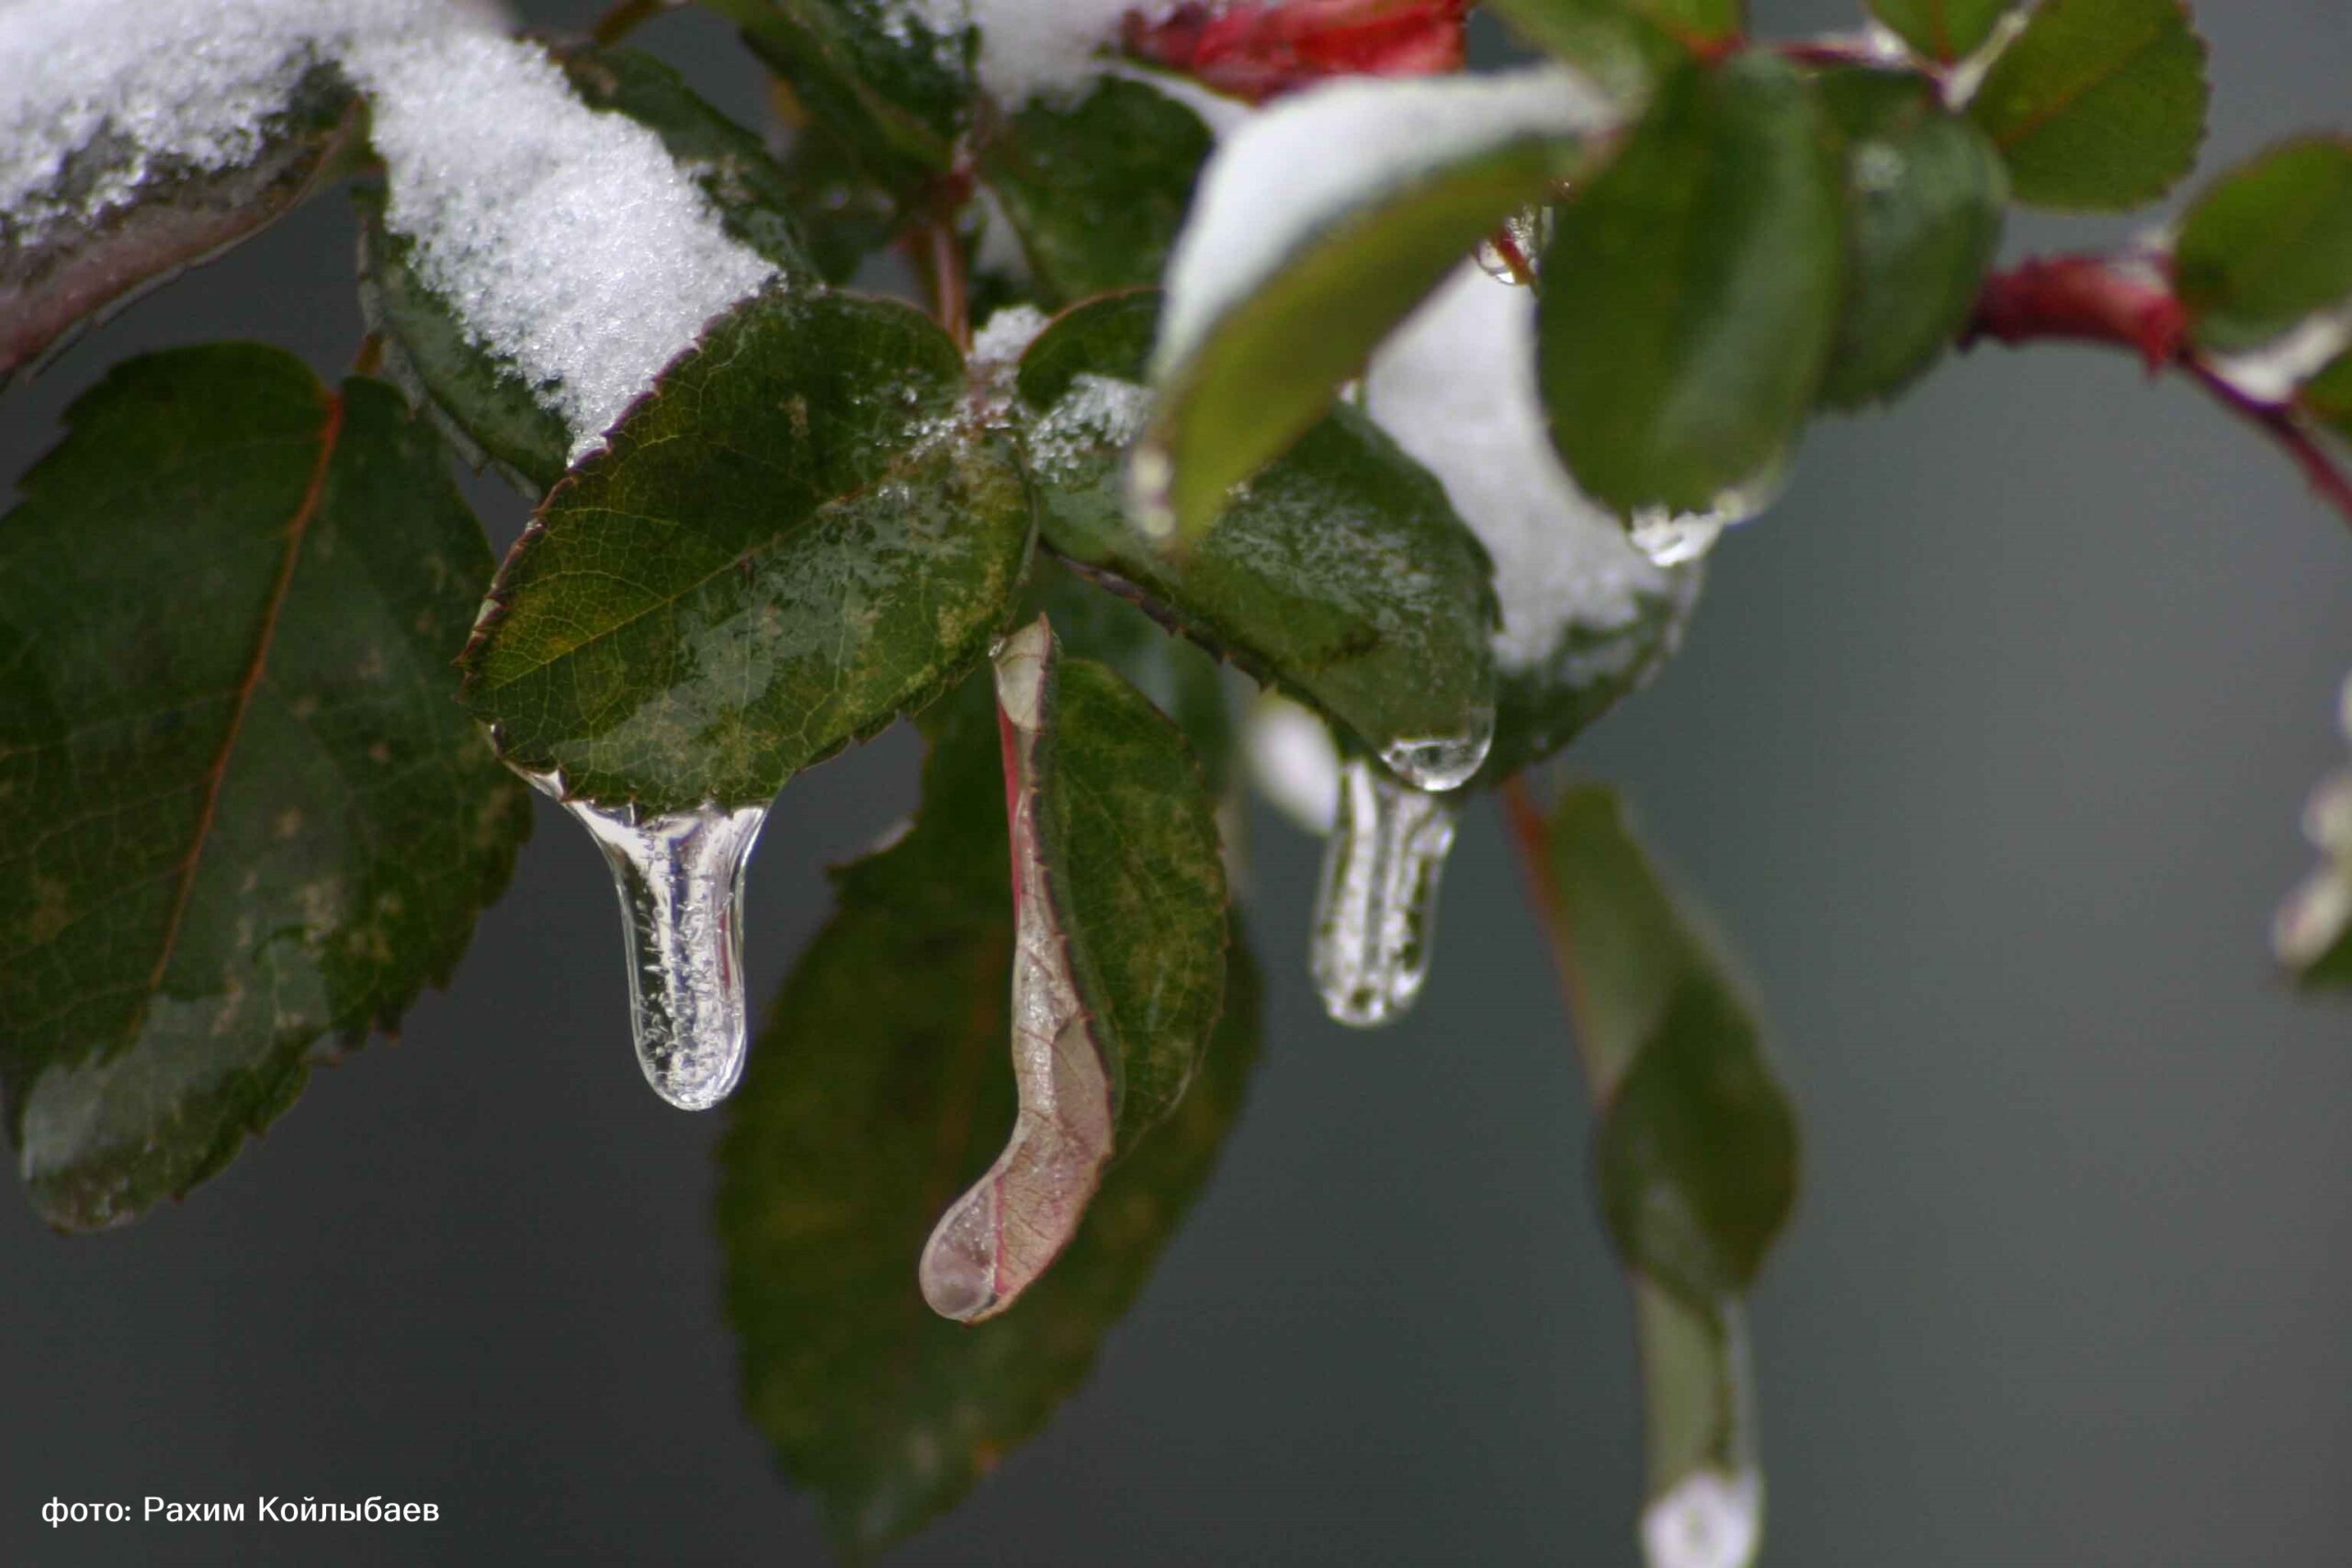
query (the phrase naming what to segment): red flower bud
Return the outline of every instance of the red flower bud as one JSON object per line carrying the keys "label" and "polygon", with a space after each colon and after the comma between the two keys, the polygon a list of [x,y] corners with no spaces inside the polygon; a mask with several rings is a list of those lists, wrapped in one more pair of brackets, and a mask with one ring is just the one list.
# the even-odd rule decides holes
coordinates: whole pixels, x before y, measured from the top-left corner
{"label": "red flower bud", "polygon": [[1464,0],[1242,0],[1234,4],[1186,3],[1150,17],[1130,13],[1125,28],[1125,47],[1136,58],[1194,77],[1213,89],[1256,103],[1335,75],[1427,75],[1458,70],[1464,64]]}

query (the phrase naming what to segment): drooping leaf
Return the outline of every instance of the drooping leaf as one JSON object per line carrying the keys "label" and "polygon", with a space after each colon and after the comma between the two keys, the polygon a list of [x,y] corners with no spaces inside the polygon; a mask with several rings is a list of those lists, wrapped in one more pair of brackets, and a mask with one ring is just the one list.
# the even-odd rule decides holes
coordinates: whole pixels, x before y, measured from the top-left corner
{"label": "drooping leaf", "polygon": [[1549,818],[1547,868],[1563,930],[1574,935],[1559,955],[1580,999],[1580,1039],[1604,1110],[1597,1142],[1599,1180],[1612,1236],[1629,1266],[1704,1310],[1749,1284],[1794,1201],[1797,1164],[1795,1114],[1762,1053],[1756,1025],[1724,966],[1651,866],[1614,793],[1596,785],[1568,791]]}
{"label": "drooping leaf", "polygon": [[1055,551],[1100,582],[1129,594],[1243,670],[1314,705],[1407,774],[1459,784],[1483,758],[1493,729],[1493,602],[1486,554],[1453,513],[1440,485],[1357,412],[1340,407],[1250,482],[1208,536],[1173,551],[1146,536],[1126,513],[1125,454],[1146,414],[1149,395],[1136,381],[1152,330],[1153,295],[1142,292],[1087,304],[1065,314],[1028,349],[1017,382],[1030,418],[1026,445],[1039,492],[1041,535]]}
{"label": "drooping leaf", "polygon": [[995,191],[1028,260],[1038,303],[1049,308],[1104,292],[1158,284],[1213,138],[1195,114],[1145,83],[1107,77],[1075,103],[1036,100],[1012,116],[980,150],[978,174]]}
{"label": "drooping leaf", "polygon": [[968,27],[941,31],[929,13],[897,0],[703,0],[708,7],[739,25],[747,41],[805,106],[808,117],[838,135],[868,175],[893,191],[905,192],[952,168],[957,142],[967,127],[976,91],[973,74],[974,37]]}
{"label": "drooping leaf", "polygon": [[967,401],[962,357],[946,334],[915,310],[852,295],[763,294],[720,321],[613,430],[609,445],[552,493],[503,569],[466,661],[466,702],[499,731],[503,756],[533,773],[560,771],[571,795],[655,811],[764,803],[791,776],[936,696],[976,662],[1014,604],[1033,528],[1031,502],[1015,457]]}
{"label": "drooping leaf", "polygon": [[351,137],[351,95],[337,74],[322,68],[301,80],[281,111],[266,117],[251,140],[251,157],[215,168],[198,167],[183,159],[152,157],[131,139],[104,132],[69,156],[55,180],[0,214],[0,380],[81,323],[131,296],[245,240],[299,204],[334,172]]}
{"label": "drooping leaf", "polygon": [[1778,59],[1750,52],[1715,68],[1687,65],[1662,83],[1646,116],[1615,160],[1560,209],[1543,267],[1541,367],[1555,440],[1577,480],[1599,501],[1625,512],[1650,505],[1695,513],[1715,510],[1724,492],[1751,485],[1785,459],[1814,402],[1835,331],[1843,269],[1840,173],[1829,128],[1809,85]]}
{"label": "drooping leaf", "polygon": [[1145,497],[1184,537],[1197,536],[1228,502],[1230,491],[1306,434],[1385,334],[1510,214],[1548,197],[1581,160],[1584,132],[1611,111],[1590,89],[1563,73],[1544,71],[1330,87],[1271,110],[1242,126],[1209,167],[1169,272],[1170,297],[1151,374],[1159,399],[1144,450]]}
{"label": "drooping leaf", "polygon": [[443,447],[385,384],[357,378],[331,391],[292,355],[253,345],[219,345],[155,354],[120,366],[69,411],[69,436],[24,479],[22,502],[0,524],[0,794],[17,829],[0,838],[0,1069],[11,1135],[35,1207],[52,1225],[90,1230],[119,1222],[211,1175],[299,1095],[314,1055],[392,1026],[427,981],[445,982],[528,828],[527,798],[450,698],[448,668],[491,573],[487,543],[448,480]]}
{"label": "drooping leaf", "polygon": [[1070,1241],[1109,1162],[1171,1112],[1182,1099],[1217,1017],[1225,977],[1226,889],[1213,800],[1178,728],[1107,667],[1064,657],[1042,616],[1008,638],[994,659],[1012,866],[1012,1059],[1022,1113],[1000,1158],[941,1218],[921,1258],[923,1295],[943,1316],[975,1323],[1008,1309]]}
{"label": "drooping leaf", "polygon": [[[514,368],[470,338],[455,308],[416,273],[411,241],[388,230],[381,191],[365,186],[355,194],[361,209],[360,294],[369,327],[384,346],[386,371],[422,405],[431,407],[459,450],[473,461],[492,460],[529,495],[542,495],[569,467],[573,434]],[[816,269],[799,243],[790,204],[797,192],[757,139],[693,94],[670,66],[634,51],[579,48],[557,55],[575,91],[594,108],[624,115],[652,130],[702,189],[730,236],[771,262],[790,283],[813,279]]]}
{"label": "drooping leaf", "polygon": [[2182,221],[2174,254],[2175,288],[2200,344],[2226,353],[2253,348],[2291,330],[2311,315],[2352,297],[2352,141],[2316,137],[2278,147],[2220,178],[2200,196]]}
{"label": "drooping leaf", "polygon": [[2016,200],[2034,205],[2075,209],[2124,209],[2157,198],[2190,171],[2204,131],[2210,88],[2205,77],[2205,49],[2181,0],[2042,0],[2017,38],[1993,62],[1968,108],[2005,156]]}
{"label": "drooping leaf", "polygon": [[1189,1090],[1172,1116],[1107,1172],[1075,1240],[1012,1312],[975,1326],[941,1320],[922,1302],[912,1265],[937,1214],[989,1162],[1015,1121],[1011,1084],[1002,1068],[1013,930],[1004,881],[1007,851],[995,717],[983,678],[931,711],[939,733],[926,766],[922,815],[896,846],[836,874],[839,911],[801,959],[778,998],[720,1145],[718,1221],[748,1411],[792,1479],[816,1495],[830,1530],[851,1551],[871,1552],[912,1534],[963,1497],[1007,1452],[1034,1437],[1087,1376],[1100,1344],[1132,1304],[1209,1173],[1238,1111],[1258,1049],[1259,981],[1242,946],[1232,950],[1223,1016]]}
{"label": "drooping leaf", "polygon": [[1974,123],[1944,108],[1933,85],[1908,73],[1849,69],[1826,73],[1820,80],[1821,98],[1843,138],[1847,219],[1846,294],[1821,397],[1830,406],[1849,409],[1894,393],[1927,369],[1964,326],[2000,242],[2007,183],[1999,156]]}
{"label": "drooping leaf", "polygon": [[1950,65],[1984,47],[2006,15],[2018,0],[1867,0],[1871,12],[1925,58]]}
{"label": "drooping leaf", "polygon": [[1623,90],[1637,86],[1654,74],[1668,73],[1695,51],[1714,51],[1739,37],[1745,25],[1745,0],[1490,0],[1493,8],[1531,41]]}

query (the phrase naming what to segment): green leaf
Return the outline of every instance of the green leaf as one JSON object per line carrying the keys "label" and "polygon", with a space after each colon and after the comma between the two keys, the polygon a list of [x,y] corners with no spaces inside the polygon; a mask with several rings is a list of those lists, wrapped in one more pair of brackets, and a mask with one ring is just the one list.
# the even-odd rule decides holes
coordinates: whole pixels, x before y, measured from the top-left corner
{"label": "green leaf", "polygon": [[1101,1342],[1133,1303],[1210,1172],[1239,1109],[1259,1046],[1259,982],[1244,948],[1232,950],[1223,1016],[1190,1089],[1175,1114],[1107,1172],[1075,1240],[1012,1312],[975,1326],[944,1321],[925,1308],[911,1267],[940,1209],[984,1169],[1015,1120],[1010,1082],[997,1066],[1012,1023],[1007,1005],[1013,932],[1004,883],[1007,851],[995,717],[981,680],[932,711],[945,717],[925,769],[922,809],[911,832],[892,848],[836,874],[838,912],[801,959],[777,1000],[719,1146],[718,1229],[749,1413],[794,1481],[815,1495],[830,1530],[852,1552],[872,1552],[911,1534],[960,1500],[1006,1453],[1035,1436],[1088,1376]]}
{"label": "green leaf", "polygon": [[898,197],[872,179],[855,162],[845,140],[812,121],[793,127],[791,143],[778,165],[787,193],[786,210],[797,215],[811,265],[824,282],[837,286],[850,283],[868,257],[888,246],[905,224]]}
{"label": "green leaf", "polygon": [[2028,204],[2074,209],[2123,209],[2156,199],[2188,173],[2203,138],[2210,89],[2204,75],[2205,49],[2181,0],[2045,0],[2031,14],[2022,32],[1994,60],[1968,110],[1991,137],[2007,162],[2016,199]]}
{"label": "green leaf", "polygon": [[967,128],[976,94],[973,73],[974,34],[969,28],[941,33],[922,11],[896,0],[704,0],[706,6],[739,25],[747,42],[801,101],[810,119],[840,137],[869,176],[893,192],[907,193],[953,168],[957,142]]}
{"label": "green leaf", "polygon": [[2309,316],[2352,296],[2352,141],[2314,138],[2275,148],[2219,179],[2203,193],[2183,220],[2174,252],[2175,288],[2201,344],[2226,353],[2250,349],[2290,331]]}
{"label": "green leaf", "polygon": [[[1758,1461],[1745,1312],[1736,1302],[1726,1300],[1703,1309],[1637,1275],[1633,1282],[1644,1403],[1643,1427],[1647,1475],[1643,1536],[1653,1563],[1692,1560],[1745,1566],[1755,1562],[1762,1527],[1763,1483]],[[1713,1551],[1702,1560],[1661,1550],[1655,1544],[1690,1540],[1708,1542]]]}
{"label": "green leaf", "polygon": [[978,173],[997,195],[1029,263],[1039,303],[1048,308],[1111,290],[1158,284],[1214,137],[1194,113],[1147,85],[1121,78],[1106,78],[1074,104],[1039,99],[1015,113],[980,150]]}
{"label": "green leaf", "polygon": [[1846,68],[1819,78],[1822,100],[1843,137],[1848,235],[1845,299],[1822,393],[1823,402],[1846,410],[1891,395],[1928,369],[1965,325],[1999,245],[2007,183],[1998,154],[1973,122],[1945,109],[1933,85],[1910,73]]}
{"label": "green leaf", "polygon": [[2300,408],[2347,441],[2352,441],[2352,352],[2336,357],[2303,384],[2296,395]]}
{"label": "green leaf", "polygon": [[[1151,375],[1159,400],[1145,445],[1146,499],[1185,538],[1196,537],[1228,502],[1231,489],[1286,449],[1325,413],[1340,384],[1360,374],[1372,349],[1508,216],[1549,197],[1583,162],[1583,129],[1601,118],[1607,107],[1563,77],[1530,74],[1365,85],[1301,99],[1242,128],[1209,173],[1170,276],[1170,305]],[[1355,183],[1295,201],[1265,174],[1271,164],[1327,156],[1322,148],[1375,135],[1394,146],[1402,125],[1425,131],[1411,156],[1344,162]]]}
{"label": "green leaf", "polygon": [[1010,637],[994,659],[1013,873],[1012,1063],[1022,1113],[1001,1157],[941,1218],[921,1258],[924,1296],[943,1316],[973,1323],[1007,1310],[1074,1236],[1103,1169],[1180,1103],[1218,1014],[1225,977],[1226,889],[1214,803],[1175,725],[1106,667],[1064,657],[1043,617]]}
{"label": "green leaf", "polygon": [[1749,1284],[1792,1205],[1798,1178],[1795,1114],[1765,1060],[1756,1027],[1724,964],[1649,863],[1613,791],[1589,785],[1569,791],[1554,810],[1548,825],[1548,868],[1560,929],[1574,934],[1558,955],[1579,999],[1578,1032],[1604,1111],[1596,1150],[1603,1210],[1627,1265],[1704,1309]]}
{"label": "green leaf", "polygon": [[1033,511],[1014,454],[967,404],[962,356],[940,328],[909,307],[852,296],[770,293],[725,316],[612,431],[609,446],[553,492],[502,570],[466,661],[465,698],[479,717],[498,727],[503,755],[531,773],[560,772],[570,796],[656,811],[764,803],[795,773],[930,701],[977,661],[1013,605],[1029,546]]}
{"label": "green leaf", "polygon": [[1626,697],[1645,687],[1679,649],[1703,582],[1703,565],[1696,562],[1666,570],[1658,592],[1637,592],[1635,615],[1630,622],[1605,631],[1573,626],[1551,656],[1532,668],[1498,671],[1496,735],[1479,778],[1491,785],[1561,751]]}
{"label": "green leaf", "polygon": [[1493,8],[1526,39],[1623,91],[1637,87],[1652,77],[1668,73],[1695,51],[1713,51],[1740,37],[1746,23],[1744,0],[1490,0]]}
{"label": "green leaf", "polygon": [[[66,333],[138,292],[230,248],[275,221],[334,176],[352,139],[351,94],[336,73],[321,68],[297,84],[284,109],[265,118],[254,134],[249,159],[217,169],[196,169],[162,157],[150,164],[131,139],[101,134],[66,159],[56,179],[12,210],[0,210],[0,382]],[[128,186],[126,196],[91,214],[92,193]]]}
{"label": "green leaf", "polygon": [[[361,210],[360,294],[366,319],[384,348],[386,372],[421,406],[431,407],[454,444],[476,467],[489,459],[528,495],[543,495],[569,468],[572,433],[511,365],[470,339],[455,308],[419,276],[412,265],[413,243],[387,229],[382,191],[364,186],[354,193]],[[671,67],[634,51],[579,48],[557,55],[575,90],[592,108],[623,114],[659,134],[670,154],[695,178],[729,235],[776,265],[787,281],[812,281],[816,270],[797,238],[790,205],[797,192],[790,176],[767,155],[758,138],[729,120],[692,93]]]}
{"label": "green leaf", "polygon": [[1263,682],[1278,685],[1316,706],[1404,773],[1461,781],[1485,753],[1493,728],[1494,678],[1490,642],[1496,615],[1486,554],[1453,513],[1440,485],[1354,409],[1338,408],[1240,492],[1214,531],[1173,552],[1147,536],[1126,516],[1124,457],[1148,400],[1136,380],[1151,334],[1155,297],[1142,292],[1090,303],[1065,314],[1031,345],[1019,368],[1019,392],[1030,416],[1027,447],[1039,494],[1042,536],[1055,551],[1100,583],[1130,596]]}
{"label": "green leaf", "polygon": [[442,446],[384,384],[356,378],[334,393],[291,355],[251,344],[157,353],[122,365],[69,411],[67,439],[25,478],[22,501],[0,525],[0,795],[20,829],[0,840],[0,1087],[33,1206],[55,1226],[90,1230],[122,1221],[216,1172],[299,1095],[313,1056],[393,1025],[426,982],[447,981],[480,910],[502,891],[528,821],[526,796],[450,698],[448,671],[491,571],[487,543],[450,483]]}
{"label": "green leaf", "polygon": [[1871,13],[1923,57],[1946,64],[1954,63],[1984,48],[2017,0],[1866,0]]}
{"label": "green leaf", "polygon": [[1777,59],[1751,52],[1713,69],[1687,65],[1661,85],[1649,111],[1616,160],[1561,209],[1543,266],[1540,367],[1555,441],[1582,488],[1619,511],[1661,505],[1677,512],[1711,512],[1724,493],[1751,484],[1785,459],[1814,402],[1837,322],[1842,259],[1839,171],[1827,124],[1808,85]]}

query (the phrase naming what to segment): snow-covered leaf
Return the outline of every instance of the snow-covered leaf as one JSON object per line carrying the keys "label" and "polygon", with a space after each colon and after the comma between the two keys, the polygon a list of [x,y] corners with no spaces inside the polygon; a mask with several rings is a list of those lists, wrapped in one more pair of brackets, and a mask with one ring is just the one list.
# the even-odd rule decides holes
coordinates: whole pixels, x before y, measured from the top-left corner
{"label": "snow-covered leaf", "polygon": [[1932,85],[1912,73],[1852,68],[1825,73],[1818,85],[1823,102],[1842,138],[1847,212],[1847,260],[1844,300],[1821,399],[1832,407],[1849,408],[1894,394],[1926,370],[1965,325],[2000,240],[2007,184],[1998,154],[1974,123],[1946,109]]}
{"label": "snow-covered leaf", "polygon": [[836,873],[838,911],[801,958],[779,997],[719,1147],[718,1228],[748,1414],[845,1550],[865,1555],[912,1534],[956,1504],[1006,1454],[1033,1438],[1087,1378],[1101,1344],[1135,1301],[1214,1167],[1258,1056],[1259,981],[1242,946],[1232,950],[1223,1016],[1188,1092],[1173,1115],[1106,1173],[1077,1235],[1051,1270],[1006,1314],[973,1326],[943,1320],[924,1307],[912,1264],[942,1207],[986,1168],[1016,1120],[1011,1081],[1002,1070],[1013,931],[1005,886],[1007,842],[996,718],[984,677],[931,711],[938,723],[914,828],[892,848]]}
{"label": "snow-covered leaf", "polygon": [[2023,30],[1996,55],[1968,107],[2005,156],[2017,200],[2039,206],[2075,209],[2123,209],[2156,199],[2189,172],[2204,133],[2211,89],[2205,76],[2206,51],[2181,0],[2044,0],[2030,12]]}
{"label": "snow-covered leaf", "polygon": [[1012,871],[1012,1063],[1022,1112],[1000,1157],[940,1218],[921,1257],[924,1297],[942,1316],[974,1323],[1009,1309],[1074,1237],[1104,1170],[1181,1102],[1217,1018],[1226,978],[1226,887],[1214,806],[1199,767],[1174,725],[1107,667],[1065,657],[1042,616],[1009,637],[994,656]]}
{"label": "snow-covered leaf", "polygon": [[2201,344],[2226,353],[2253,349],[2290,331],[2313,313],[2339,304],[2352,294],[2352,142],[2339,138],[2310,138],[2275,148],[2219,178],[2201,194],[2183,219],[2174,251],[2174,287]]}
{"label": "snow-covered leaf", "polygon": [[1482,776],[1498,780],[1557,751],[1653,675],[1676,648],[1698,596],[1702,564],[1659,567],[1631,543],[1622,524],[1578,491],[1551,444],[1534,376],[1536,301],[1529,289],[1507,287],[1466,263],[1378,351],[1364,379],[1364,408],[1402,446],[1442,481],[1455,511],[1491,557],[1501,620],[1493,642],[1498,686],[1496,734]]}
{"label": "snow-covered leaf", "polygon": [[1028,349],[1018,372],[1030,468],[1038,487],[1043,536],[1055,551],[1100,581],[1134,596],[1210,649],[1313,705],[1408,776],[1450,787],[1476,772],[1494,725],[1493,601],[1485,553],[1453,513],[1439,484],[1355,410],[1339,407],[1241,491],[1216,528],[1191,545],[1172,550],[1135,525],[1125,509],[1126,455],[1148,413],[1150,394],[1137,382],[1153,330],[1156,296],[1139,291],[1072,309]]}
{"label": "snow-covered leaf", "polygon": [[1843,260],[1840,175],[1830,131],[1812,89],[1788,66],[1766,53],[1745,53],[1718,67],[1686,64],[1661,84],[1645,117],[1614,161],[1561,208],[1543,265],[1541,372],[1555,439],[1578,483],[1600,502],[1624,512],[1653,506],[1696,513],[1714,510],[1784,462],[1815,400],[1837,322]]}
{"label": "snow-covered leaf", "polygon": [[1228,492],[1311,426],[1383,335],[1508,215],[1547,197],[1577,164],[1587,134],[1611,121],[1612,107],[1577,77],[1553,69],[1496,76],[1341,83],[1298,95],[1240,126],[1212,158],[1170,267],[1168,302],[1151,376],[1160,397],[1146,445],[1147,501],[1191,537],[1226,505]]}
{"label": "snow-covered leaf", "polygon": [[[361,293],[369,325],[384,344],[387,372],[445,419],[452,437],[471,457],[493,459],[533,496],[543,494],[565,470],[579,440],[553,398],[526,381],[514,356],[496,350],[418,271],[413,238],[393,232],[384,220],[384,196],[370,186],[358,191],[362,215]],[[689,90],[671,67],[634,51],[582,49],[557,56],[572,87],[590,107],[624,116],[656,134],[662,149],[701,192],[727,236],[793,282],[810,281],[816,272],[798,242],[789,207],[794,186],[755,136],[727,119]]]}
{"label": "snow-covered leaf", "polygon": [[290,355],[249,344],[170,350],[121,365],[68,412],[68,437],[25,479],[22,502],[0,523],[0,795],[20,829],[0,837],[0,1070],[12,1140],[35,1207],[52,1225],[86,1230],[121,1222],[216,1172],[300,1094],[312,1059],[395,1023],[427,981],[446,981],[481,909],[502,890],[529,819],[525,795],[448,696],[448,667],[491,574],[488,545],[450,483],[442,443],[384,383],[357,378],[332,390]]}
{"label": "snow-covered leaf", "polygon": [[764,294],[722,320],[611,433],[611,443],[554,491],[503,570],[466,662],[465,696],[478,716],[498,727],[503,756],[535,773],[560,771],[571,795],[657,811],[765,803],[789,777],[944,691],[978,659],[1013,605],[1032,532],[1031,504],[1013,453],[967,402],[963,357],[943,331],[910,308],[856,296]]}
{"label": "snow-covered leaf", "polygon": [[1213,139],[1195,113],[1145,83],[1113,76],[1073,103],[1037,100],[1012,115],[980,150],[977,171],[994,191],[1025,255],[1038,302],[1049,308],[1112,290],[1158,284]]}

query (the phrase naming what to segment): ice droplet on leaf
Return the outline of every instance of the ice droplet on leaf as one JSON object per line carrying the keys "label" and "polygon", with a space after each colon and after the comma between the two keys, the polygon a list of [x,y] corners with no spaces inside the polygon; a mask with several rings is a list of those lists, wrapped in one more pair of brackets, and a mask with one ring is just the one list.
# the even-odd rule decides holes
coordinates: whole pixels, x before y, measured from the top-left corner
{"label": "ice droplet on leaf", "polygon": [[652,1088],[669,1103],[685,1110],[707,1110],[728,1097],[742,1076],[748,1043],[741,917],[742,886],[749,857],[768,813],[765,805],[727,809],[713,805],[684,811],[650,815],[563,797],[560,774],[525,775],[557,800],[589,830],[611,869],[620,905],[628,960],[633,1035],[640,1066]]}
{"label": "ice droplet on leaf", "polygon": [[1006,772],[1014,922],[1012,987],[1012,1056],[1020,1109],[1010,1140],[991,1168],[946,1211],[927,1241],[919,1264],[919,1287],[933,1310],[955,1322],[977,1322],[1008,1307],[1046,1269],[1075,1233],[1109,1159],[1114,1142],[1113,1086],[1091,1031],[1063,932],[1053,915],[1035,827],[1037,743],[1045,725],[1055,644],[1043,618],[1004,638],[995,654],[995,675]]}
{"label": "ice droplet on leaf", "polygon": [[1552,221],[1550,207],[1534,205],[1507,217],[1498,232],[1482,241],[1476,254],[1476,264],[1488,276],[1508,286],[1521,287],[1532,285],[1541,255],[1548,243]]}
{"label": "ice droplet on leaf", "polygon": [[1712,1468],[1694,1471],[1644,1511],[1640,1527],[1647,1568],[1747,1568],[1754,1561],[1761,1540],[1763,1487],[1760,1476],[1752,1469],[1728,1474]]}
{"label": "ice droplet on leaf", "polygon": [[1341,772],[1338,814],[1326,851],[1312,945],[1312,968],[1330,1018],[1351,1027],[1376,1027],[1401,1017],[1414,1003],[1429,973],[1440,880],[1455,833],[1455,802],[1400,780],[1365,759],[1350,758]]}
{"label": "ice droplet on leaf", "polygon": [[1625,521],[1630,541],[1661,569],[1702,559],[1711,551],[1725,528],[1753,520],[1777,501],[1786,483],[1786,465],[1778,461],[1747,481],[1719,492],[1706,511],[1677,513],[1662,507],[1636,509]]}

